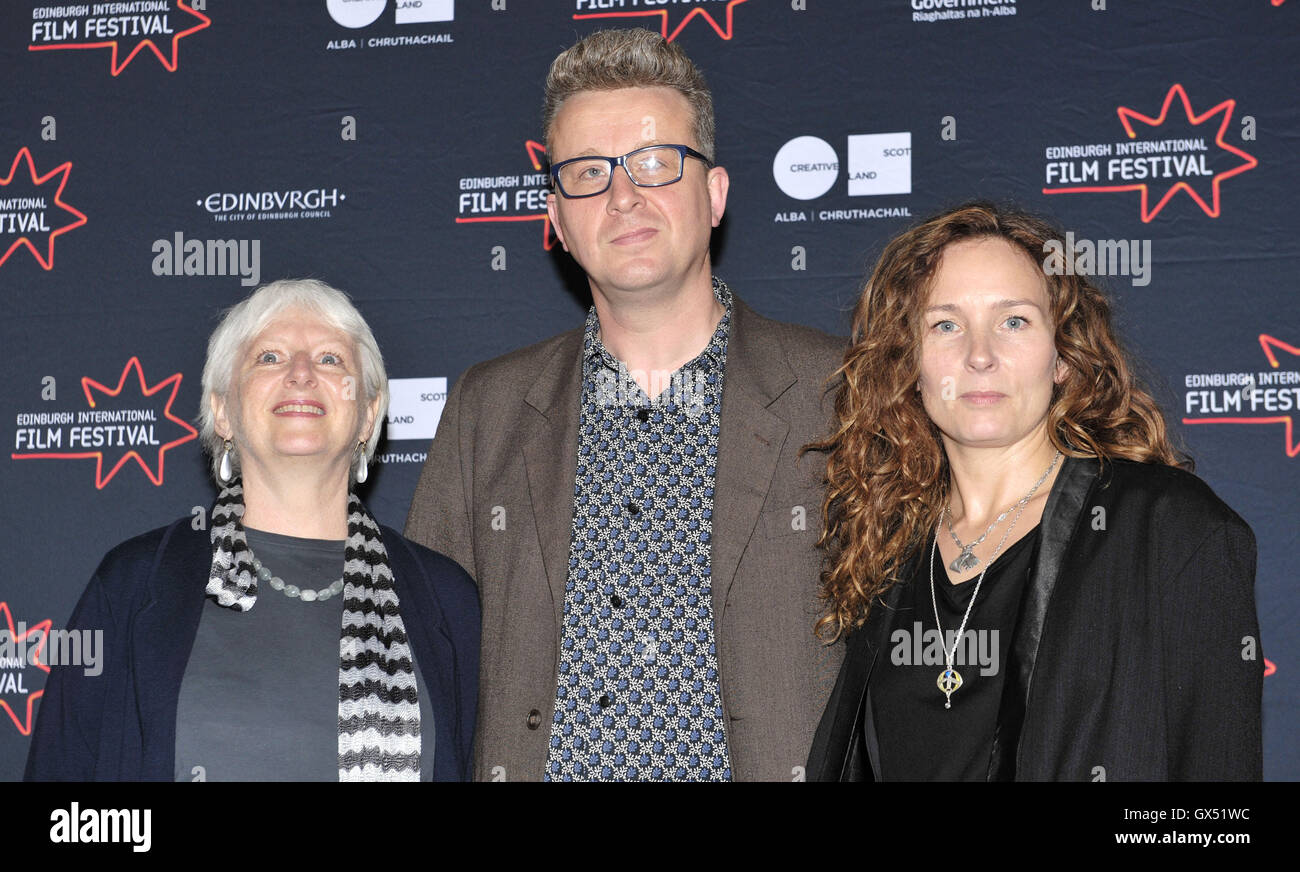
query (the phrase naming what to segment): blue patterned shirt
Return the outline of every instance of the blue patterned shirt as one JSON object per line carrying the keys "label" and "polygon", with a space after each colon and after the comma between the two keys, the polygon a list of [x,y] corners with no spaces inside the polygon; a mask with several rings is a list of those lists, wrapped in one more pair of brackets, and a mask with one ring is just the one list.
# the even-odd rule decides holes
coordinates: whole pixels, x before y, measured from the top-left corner
{"label": "blue patterned shirt", "polygon": [[599,339],[599,323],[594,306],[588,314],[583,349],[583,382],[573,520],[555,706],[545,780],[731,780],[731,771],[719,681],[711,585],[711,532],[723,379],[732,314],[732,294],[714,277],[712,290],[725,310],[705,350],[669,377],[649,377],[653,400]]}

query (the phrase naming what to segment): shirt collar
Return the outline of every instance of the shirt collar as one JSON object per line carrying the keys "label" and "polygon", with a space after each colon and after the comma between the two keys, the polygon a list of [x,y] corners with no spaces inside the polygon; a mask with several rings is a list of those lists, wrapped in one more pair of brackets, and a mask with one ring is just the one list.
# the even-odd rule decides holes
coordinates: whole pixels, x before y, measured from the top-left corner
{"label": "shirt collar", "polygon": [[[724,306],[724,311],[708,344],[694,359],[682,366],[718,371],[723,370],[733,314],[733,294],[722,280],[713,275],[712,288],[715,298]],[[604,345],[599,336],[599,319],[594,304],[589,310],[585,325],[583,342],[584,360],[589,365],[606,367],[613,370],[619,370],[619,362]]]}

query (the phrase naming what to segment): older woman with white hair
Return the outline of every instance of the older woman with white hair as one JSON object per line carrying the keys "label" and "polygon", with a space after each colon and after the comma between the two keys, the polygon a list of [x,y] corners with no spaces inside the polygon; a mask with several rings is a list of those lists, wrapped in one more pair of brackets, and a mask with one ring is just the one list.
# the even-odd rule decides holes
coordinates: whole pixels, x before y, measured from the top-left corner
{"label": "older woman with white hair", "polygon": [[382,358],[368,325],[343,293],[317,280],[286,280],[265,285],[227,313],[209,341],[203,379],[202,436],[221,490],[207,524],[191,516],[122,544],[107,554],[73,614],[70,627],[104,631],[105,668],[98,676],[71,667],[52,670],[34,729],[27,779],[118,780],[463,780],[468,776],[475,714],[480,612],[475,582],[456,563],[376,524],[352,486],[365,480],[389,396]]}

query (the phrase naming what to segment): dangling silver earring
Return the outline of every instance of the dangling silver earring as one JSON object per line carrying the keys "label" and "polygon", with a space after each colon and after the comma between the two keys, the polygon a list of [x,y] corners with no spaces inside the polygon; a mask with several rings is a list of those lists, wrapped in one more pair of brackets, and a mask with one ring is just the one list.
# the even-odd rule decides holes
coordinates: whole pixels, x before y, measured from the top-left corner
{"label": "dangling silver earring", "polygon": [[368,466],[364,441],[358,443],[358,450],[359,456],[356,471],[355,479],[358,484],[363,483],[368,479]]}
{"label": "dangling silver earring", "polygon": [[224,442],[224,448],[219,465],[218,478],[219,482],[224,485],[229,483],[233,477],[231,455],[231,451],[233,446],[231,440],[227,439]]}

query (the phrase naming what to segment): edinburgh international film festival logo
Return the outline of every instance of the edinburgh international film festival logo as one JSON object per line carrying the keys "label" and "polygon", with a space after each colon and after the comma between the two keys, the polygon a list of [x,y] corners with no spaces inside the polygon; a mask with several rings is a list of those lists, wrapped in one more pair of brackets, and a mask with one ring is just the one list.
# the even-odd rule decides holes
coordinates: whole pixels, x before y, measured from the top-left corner
{"label": "edinburgh international film festival logo", "polygon": [[36,52],[71,50],[103,49],[109,51],[109,71],[115,78],[138,56],[154,56],[169,73],[178,69],[181,39],[211,26],[211,20],[204,12],[208,0],[127,0],[124,2],[61,3],[35,6],[32,11],[29,51]]}
{"label": "edinburgh international film festival logo", "polygon": [[72,166],[69,160],[39,175],[30,149],[23,147],[17,153],[6,176],[0,176],[0,268],[19,247],[26,247],[45,271],[53,269],[55,238],[87,223],[87,215],[62,200]]}
{"label": "edinburgh international film festival logo", "polygon": [[42,408],[18,412],[11,442],[13,460],[95,460],[95,488],[102,489],[125,467],[134,462],[155,486],[163,485],[166,451],[198,437],[196,429],[172,411],[182,379],[180,371],[149,385],[138,357],[130,357],[113,387],[86,376],[79,380],[84,403],[76,402],[73,408],[58,408],[58,383],[52,375],[41,380]]}
{"label": "edinburgh international film festival logo", "polygon": [[735,9],[749,0],[678,0],[674,2],[662,0],[570,0],[574,5],[573,21],[603,20],[610,26],[644,26],[653,29],[657,23],[661,34],[668,42],[674,41],[692,21],[700,21],[699,27],[708,26],[721,40],[732,40]]}
{"label": "edinburgh international film festival logo", "polygon": [[1288,459],[1300,456],[1300,438],[1296,431],[1296,418],[1300,416],[1300,348],[1267,334],[1259,334],[1258,342],[1270,369],[1249,369],[1250,363],[1233,372],[1184,373],[1184,425],[1225,424],[1281,427],[1283,452]]}
{"label": "edinburgh international film festival logo", "polygon": [[44,692],[44,676],[50,672],[50,666],[46,659],[45,650],[52,624],[48,618],[30,626],[24,621],[16,621],[6,601],[0,601],[0,707],[21,735],[31,735],[34,705]]}
{"label": "edinburgh international film festival logo", "polygon": [[1258,159],[1226,141],[1230,136],[1253,139],[1254,121],[1248,116],[1239,121],[1240,128],[1229,133],[1236,100],[1225,100],[1198,114],[1193,108],[1189,95],[1181,84],[1175,84],[1168,90],[1158,114],[1153,116],[1122,105],[1116,111],[1127,140],[1055,145],[1045,148],[1044,194],[1087,193],[1139,193],[1141,221],[1150,222],[1180,191],[1186,193],[1209,218],[1220,217],[1222,182],[1258,166]]}
{"label": "edinburgh international film festival logo", "polygon": [[[81,667],[86,677],[95,677],[104,673],[104,634],[102,629],[54,629],[49,618],[30,624],[21,618],[16,620],[8,602],[0,600],[0,709],[21,735],[31,735],[35,703],[44,695],[46,678],[54,666]],[[0,726],[7,719],[0,716]]]}
{"label": "edinburgh international film festival logo", "polygon": [[[558,242],[546,209],[546,202],[549,191],[549,177],[545,170],[546,152],[544,144],[526,139],[523,146],[527,163],[522,165],[532,171],[521,171],[515,167],[460,177],[457,184],[455,224],[465,224],[541,222],[542,248],[548,251]],[[502,245],[493,248],[494,269],[504,269],[505,250]]]}

